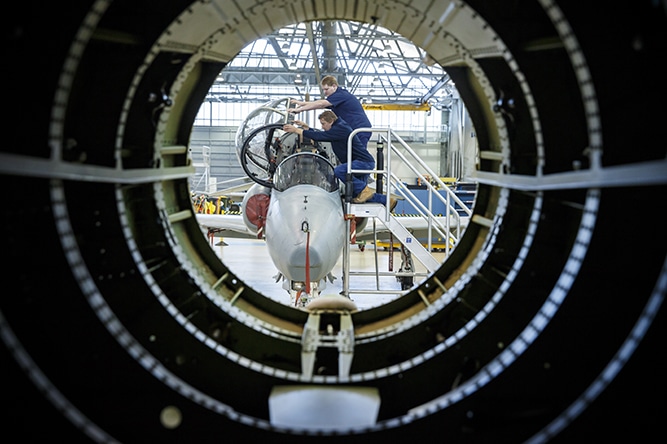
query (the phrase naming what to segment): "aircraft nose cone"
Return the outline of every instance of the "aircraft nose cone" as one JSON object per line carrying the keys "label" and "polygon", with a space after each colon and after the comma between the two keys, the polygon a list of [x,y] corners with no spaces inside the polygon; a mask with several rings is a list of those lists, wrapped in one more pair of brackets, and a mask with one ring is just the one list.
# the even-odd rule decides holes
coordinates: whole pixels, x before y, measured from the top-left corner
{"label": "aircraft nose cone", "polygon": [[[290,278],[297,281],[305,281],[306,277],[306,250],[305,245],[302,247],[294,250],[290,256],[288,263],[290,264],[289,268]],[[318,248],[316,248],[311,245],[308,256],[309,267],[310,267],[309,273],[310,281],[312,282],[317,281],[325,277],[329,270],[328,267],[323,267],[323,260]]]}

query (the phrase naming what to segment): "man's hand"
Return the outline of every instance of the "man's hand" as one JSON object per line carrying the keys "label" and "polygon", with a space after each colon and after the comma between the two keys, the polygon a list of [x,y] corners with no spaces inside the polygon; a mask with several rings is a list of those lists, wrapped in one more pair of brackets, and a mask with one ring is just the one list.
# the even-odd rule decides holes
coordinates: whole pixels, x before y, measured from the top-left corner
{"label": "man's hand", "polygon": [[288,113],[296,114],[302,111],[299,107],[300,107],[304,106],[306,102],[294,99],[291,99],[290,103],[293,104],[297,105],[298,107],[288,109]]}
{"label": "man's hand", "polygon": [[284,125],[283,126],[283,130],[290,133],[296,133],[300,135],[302,135],[303,131],[303,129],[297,127],[291,124],[286,124]]}

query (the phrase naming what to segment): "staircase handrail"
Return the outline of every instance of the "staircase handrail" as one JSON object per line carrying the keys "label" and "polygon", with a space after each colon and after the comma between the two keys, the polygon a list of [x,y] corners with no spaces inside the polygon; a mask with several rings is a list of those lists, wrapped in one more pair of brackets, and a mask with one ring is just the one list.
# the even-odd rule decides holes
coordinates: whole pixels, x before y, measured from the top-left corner
{"label": "staircase handrail", "polygon": [[[390,130],[392,135],[415,160],[430,176],[437,183],[441,189],[444,189],[449,197],[460,206],[467,216],[471,216],[472,211],[439,177],[436,173],[431,170],[402,138],[397,134]],[[436,191],[436,196],[458,217],[458,210],[445,200],[436,189],[408,160],[391,142],[391,140],[386,140],[391,149],[408,167],[413,172],[422,180],[430,191]]]}
{"label": "staircase handrail", "polygon": [[[432,213],[427,206],[426,207],[398,177],[392,176],[392,183],[398,194],[399,194],[408,200],[413,205],[419,216],[423,218],[429,225],[429,234],[433,229],[443,238],[448,239],[452,236],[456,242],[461,234],[461,220],[458,214],[456,214],[456,235],[451,234],[451,228],[449,214],[444,214],[445,222],[444,226],[439,217]],[[430,244],[430,235],[429,237],[429,246]],[[448,235],[444,233],[449,233]]]}

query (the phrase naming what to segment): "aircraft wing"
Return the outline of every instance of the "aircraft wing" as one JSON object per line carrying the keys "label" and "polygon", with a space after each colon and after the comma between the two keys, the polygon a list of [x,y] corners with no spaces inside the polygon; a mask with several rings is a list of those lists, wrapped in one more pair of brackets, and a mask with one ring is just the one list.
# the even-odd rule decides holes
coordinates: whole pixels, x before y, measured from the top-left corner
{"label": "aircraft wing", "polygon": [[[199,224],[202,228],[217,237],[246,238],[253,239],[257,238],[256,234],[248,229],[243,220],[243,216],[239,214],[203,214],[197,213],[196,217]],[[428,236],[428,225],[426,220],[421,217],[409,216],[395,216],[403,226],[404,226],[419,239],[426,239]],[[365,226],[361,232],[357,233],[356,240],[372,241],[374,239],[372,221],[369,221]],[[376,234],[379,240],[387,240],[389,231],[383,223],[377,221],[375,228]],[[455,219],[451,217],[450,223],[450,227],[454,234],[457,226]],[[461,231],[465,229],[469,218],[461,217]],[[446,222],[446,218],[438,216],[437,220],[444,226]],[[433,237],[437,236],[435,231]]]}
{"label": "aircraft wing", "polygon": [[249,230],[243,220],[243,216],[239,214],[203,214],[197,213],[196,217],[199,224],[202,228],[217,237],[248,238],[256,239],[257,235]]}
{"label": "aircraft wing", "polygon": [[[211,197],[226,196],[240,198],[242,199],[248,189],[255,183],[250,178],[246,177],[241,178],[233,179],[234,182],[238,182],[238,184],[233,186],[226,187],[222,189],[206,194]],[[219,185],[224,185],[224,183],[220,183]]]}
{"label": "aircraft wing", "polygon": [[[393,215],[397,220],[417,238],[422,239],[427,239],[429,228],[427,220],[422,217],[416,216],[407,216]],[[371,241],[374,239],[373,230],[373,224],[370,219],[366,224],[361,232],[357,233],[357,240]],[[381,222],[377,221],[375,225],[375,231],[379,239],[387,239],[389,231],[387,227]],[[450,229],[455,235],[457,227],[457,222],[455,218],[451,216],[450,221]],[[461,217],[461,234],[466,227],[470,217]],[[437,217],[435,218],[441,226],[445,227],[447,222],[446,217]],[[432,236],[437,237],[438,235],[436,231],[432,231]]]}

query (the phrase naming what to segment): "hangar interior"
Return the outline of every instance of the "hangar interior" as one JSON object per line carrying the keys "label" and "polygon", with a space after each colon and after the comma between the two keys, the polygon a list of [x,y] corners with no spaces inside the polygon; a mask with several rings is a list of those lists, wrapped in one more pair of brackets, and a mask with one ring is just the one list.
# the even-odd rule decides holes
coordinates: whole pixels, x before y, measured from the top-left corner
{"label": "hangar interior", "polygon": [[[321,79],[326,75],[334,75],[340,84],[361,101],[374,127],[391,128],[404,140],[442,177],[452,177],[461,182],[475,170],[477,150],[473,126],[452,80],[441,67],[433,63],[426,52],[404,37],[380,26],[349,21],[311,21],[284,27],[246,45],[217,75],[196,116],[189,146],[197,171],[192,180],[192,190],[213,192],[223,189],[244,173],[235,154],[235,136],[241,121],[257,106],[285,97],[292,97],[301,100],[316,100],[324,97],[320,88]],[[418,179],[412,172],[395,170],[409,184],[416,184]],[[317,127],[317,111],[311,111],[304,119],[313,127]],[[374,153],[377,137],[373,137],[369,147]]]}
{"label": "hangar interior", "polygon": [[[654,208],[664,202],[667,180],[667,158],[660,131],[667,116],[655,99],[666,96],[662,72],[653,66],[667,51],[666,3],[646,0],[622,7],[556,0],[482,1],[317,0],[295,1],[174,0],[169,2],[86,0],[77,2],[20,3],[8,19],[6,143],[0,145],[0,179],[3,185],[4,288],[0,304],[0,334],[3,368],[4,430],[19,433],[24,442],[216,442],[226,439],[287,443],[455,442],[459,443],[650,442],[664,435],[666,365],[664,358],[667,235],[660,212],[630,218],[627,208]],[[312,69],[326,71],[331,53],[316,45],[318,29],[304,24],[348,23],[351,31],[390,30],[379,45],[360,44],[359,64],[366,63],[372,48],[395,47],[400,35],[419,48],[420,69],[442,68],[423,91],[395,89],[398,79],[383,96],[433,100],[432,106],[446,108],[447,88],[437,80],[451,80],[473,126],[478,159],[469,177],[477,187],[470,223],[446,261],[401,297],[360,312],[341,305],[302,311],[265,297],[221,261],[196,221],[191,192],[197,172],[190,149],[195,124],[214,100],[248,101],[248,91],[265,99],[265,81],[294,85],[293,62],[314,97],[317,73],[306,79],[305,63],[316,54],[324,59]],[[274,53],[284,56],[278,71],[242,91],[215,93],[221,74],[243,49],[268,36]],[[285,47],[275,33],[284,29],[306,33],[308,55]],[[374,74],[346,84],[362,97],[390,84]],[[354,60],[352,45],[337,69]],[[385,62],[404,63],[391,52]],[[417,81],[418,71],[399,77]],[[38,239],[38,252],[25,241]]]}
{"label": "hangar interior", "polygon": [[[239,190],[249,181],[240,164],[237,133],[244,119],[253,109],[287,97],[309,100],[324,98],[320,86],[322,77],[333,74],[341,85],[357,97],[375,128],[391,128],[393,136],[385,136],[380,130],[372,136],[368,148],[375,158],[382,156],[386,165],[388,150],[397,149],[400,156],[393,154],[389,176],[394,174],[410,195],[407,199],[392,191],[400,200],[394,213],[407,217],[420,217],[419,203],[428,209],[421,225],[411,220],[410,232],[418,236],[430,253],[428,258],[441,263],[455,246],[468,221],[469,214],[460,210],[449,237],[443,236],[447,230],[414,229],[434,223],[432,217],[448,214],[445,203],[433,198],[426,181],[443,197],[447,193],[440,187],[449,187],[465,203],[466,211],[472,209],[476,187],[474,182],[466,180],[478,168],[478,151],[472,123],[452,80],[442,68],[433,62],[425,51],[401,35],[376,25],[347,21],[311,21],[284,27],[246,45],[217,75],[196,116],[188,148],[196,170],[190,181],[196,210],[215,214],[232,213],[242,209],[243,192]],[[371,239],[355,241],[352,251],[345,249],[336,269],[337,276],[350,276],[350,285],[364,295],[355,299],[358,308],[375,306],[392,299],[421,281],[430,270],[399,241],[400,236],[382,231]],[[276,272],[273,266],[258,267],[263,250],[254,241],[234,239],[234,232],[227,231],[228,236],[219,235],[213,242],[220,257],[251,285],[263,289],[266,296],[292,304],[285,291],[273,283]],[[314,110],[298,117],[313,127],[318,127],[317,115],[322,111]],[[327,292],[347,294],[341,281],[334,278]],[[375,262],[369,262],[358,254],[366,251],[366,256],[375,255]],[[364,275],[372,275],[376,281],[365,283]],[[343,270],[343,263],[350,263],[350,271]],[[396,277],[409,271],[414,276]]]}

